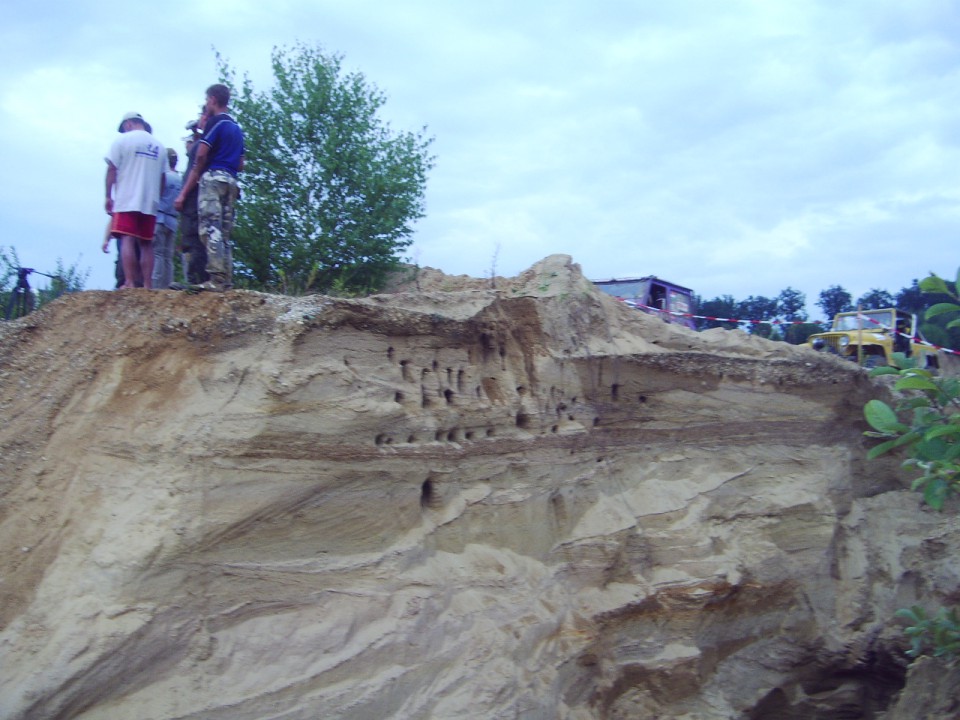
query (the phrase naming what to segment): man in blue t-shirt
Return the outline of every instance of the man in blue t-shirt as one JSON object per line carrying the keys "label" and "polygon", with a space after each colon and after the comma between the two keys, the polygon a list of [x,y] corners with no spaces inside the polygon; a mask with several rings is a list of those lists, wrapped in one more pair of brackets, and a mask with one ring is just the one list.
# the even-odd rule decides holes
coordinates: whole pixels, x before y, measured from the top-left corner
{"label": "man in blue t-shirt", "polygon": [[209,115],[198,149],[194,165],[175,203],[177,209],[182,210],[186,197],[195,187],[199,186],[197,203],[200,239],[206,250],[208,280],[200,285],[203,289],[222,291],[232,288],[232,251],[230,239],[239,189],[237,175],[243,169],[245,154],[244,136],[238,124],[227,112],[231,92],[224,84],[214,84],[206,90],[206,109]]}

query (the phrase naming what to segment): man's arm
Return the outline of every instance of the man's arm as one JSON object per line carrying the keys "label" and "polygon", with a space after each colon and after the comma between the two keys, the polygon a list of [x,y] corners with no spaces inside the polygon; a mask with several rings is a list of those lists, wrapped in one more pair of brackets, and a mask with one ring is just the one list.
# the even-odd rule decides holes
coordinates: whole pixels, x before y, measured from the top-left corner
{"label": "man's arm", "polygon": [[206,168],[208,158],[209,146],[202,142],[198,147],[193,166],[180,192],[173,205],[178,211],[182,211],[186,196],[198,185],[199,179]]}
{"label": "man's arm", "polygon": [[113,202],[112,191],[116,182],[117,172],[117,168],[109,161],[107,161],[107,168],[105,180],[105,188],[106,196],[105,207],[107,214],[112,215],[113,213]]}

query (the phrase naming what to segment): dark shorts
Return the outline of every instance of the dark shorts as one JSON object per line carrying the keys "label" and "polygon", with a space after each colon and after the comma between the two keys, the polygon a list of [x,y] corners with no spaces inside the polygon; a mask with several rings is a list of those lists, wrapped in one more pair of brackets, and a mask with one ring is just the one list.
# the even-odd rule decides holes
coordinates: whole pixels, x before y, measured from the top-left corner
{"label": "dark shorts", "polygon": [[143,240],[152,240],[155,234],[156,216],[136,212],[114,212],[111,232],[118,235],[131,236]]}

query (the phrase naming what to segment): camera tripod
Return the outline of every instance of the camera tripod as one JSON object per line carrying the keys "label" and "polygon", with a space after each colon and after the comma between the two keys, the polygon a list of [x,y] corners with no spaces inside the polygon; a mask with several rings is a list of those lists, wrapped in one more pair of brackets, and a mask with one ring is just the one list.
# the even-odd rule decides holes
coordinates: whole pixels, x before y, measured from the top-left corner
{"label": "camera tripod", "polygon": [[10,320],[25,316],[34,309],[35,301],[34,295],[29,285],[28,276],[35,272],[50,278],[57,278],[58,276],[40,272],[30,268],[18,267],[17,271],[18,279],[16,286],[11,290],[6,310],[5,320]]}

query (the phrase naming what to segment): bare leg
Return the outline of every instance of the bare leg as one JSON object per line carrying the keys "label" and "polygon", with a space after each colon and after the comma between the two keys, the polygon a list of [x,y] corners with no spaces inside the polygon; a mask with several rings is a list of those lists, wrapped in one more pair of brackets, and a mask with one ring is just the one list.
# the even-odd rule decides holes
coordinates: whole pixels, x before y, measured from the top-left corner
{"label": "bare leg", "polygon": [[147,289],[152,289],[152,281],[154,262],[154,252],[152,240],[139,240],[140,246],[140,265],[143,281],[143,287]]}
{"label": "bare leg", "polygon": [[137,255],[135,245],[138,241],[135,237],[123,235],[119,237],[121,262],[124,274],[124,282],[119,288],[135,288],[135,280],[139,274]]}

